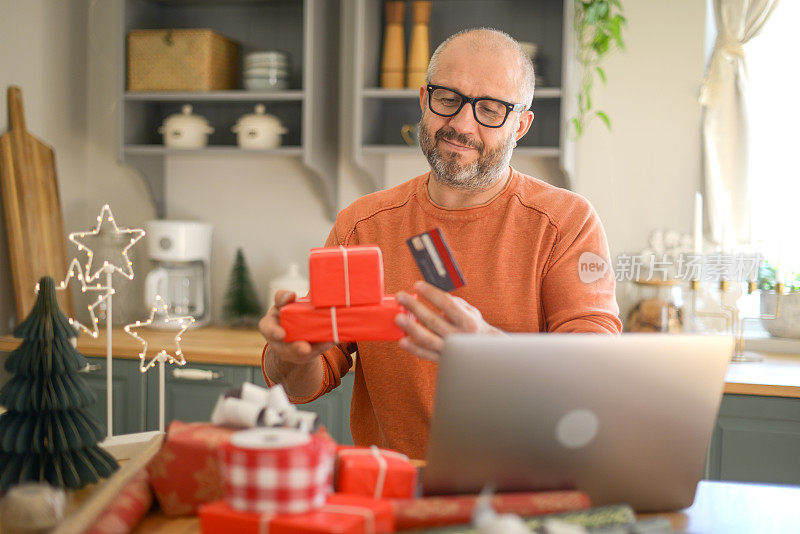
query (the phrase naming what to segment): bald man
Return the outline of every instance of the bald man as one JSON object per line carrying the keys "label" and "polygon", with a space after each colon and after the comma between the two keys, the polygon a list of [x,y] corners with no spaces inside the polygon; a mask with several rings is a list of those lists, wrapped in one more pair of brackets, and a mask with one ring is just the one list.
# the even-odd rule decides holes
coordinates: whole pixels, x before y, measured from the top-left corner
{"label": "bald man", "polygon": [[[273,306],[259,324],[266,341],[262,367],[268,384],[282,383],[295,403],[309,402],[338,386],[353,364],[353,354],[357,353],[351,413],[351,431],[355,445],[376,445],[400,451],[414,458],[424,458],[432,407],[438,357],[446,335],[461,332],[501,335],[505,332],[585,332],[617,334],[621,331],[613,276],[581,281],[581,255],[588,252],[607,259],[609,255],[604,231],[596,213],[584,198],[516,171],[508,165],[516,142],[530,130],[534,115],[530,109],[534,90],[534,65],[515,40],[499,30],[481,29],[458,32],[440,45],[431,58],[425,86],[420,88],[420,146],[432,170],[399,186],[362,197],[339,213],[325,246],[378,244],[383,252],[386,293],[397,293],[399,302],[417,317],[415,322],[398,315],[396,322],[407,335],[398,342],[365,342],[342,344],[283,343],[285,333],[279,324],[279,308],[295,299],[294,293],[278,292]],[[449,294],[419,280],[419,272],[405,243],[406,238],[440,226],[468,283]],[[486,354],[486,366],[503,365],[502,354]]]}

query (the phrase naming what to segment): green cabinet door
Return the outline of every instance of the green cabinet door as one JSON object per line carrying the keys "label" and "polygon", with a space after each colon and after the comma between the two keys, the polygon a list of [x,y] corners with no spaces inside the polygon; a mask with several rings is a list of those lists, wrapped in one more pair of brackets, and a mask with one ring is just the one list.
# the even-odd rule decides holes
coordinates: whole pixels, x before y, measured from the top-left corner
{"label": "green cabinet door", "polygon": [[[219,396],[226,390],[252,380],[252,368],[245,366],[201,364],[189,363],[185,366],[165,365],[165,427],[173,420],[188,422],[209,421],[214,406]],[[159,393],[158,389],[159,373],[157,365],[147,372],[147,402],[146,417],[148,430],[157,430],[159,413]]]}
{"label": "green cabinet door", "polygon": [[[344,445],[353,445],[350,429],[350,408],[353,384],[353,373],[349,372],[343,377],[340,386],[327,394],[312,402],[298,406],[299,410],[310,411],[318,414],[320,421],[326,428],[329,433],[337,443]],[[254,383],[261,386],[267,387],[260,367],[254,369]]]}
{"label": "green cabinet door", "polygon": [[[145,397],[145,382],[146,378],[139,370],[139,361],[135,360],[114,358],[112,368],[113,396],[113,431],[115,435],[144,431]],[[107,419],[107,406],[106,359],[97,357],[87,357],[89,364],[81,374],[97,397],[96,403],[90,406],[89,411],[97,418],[105,432]]]}
{"label": "green cabinet door", "polygon": [[800,399],[726,394],[723,398],[711,445],[709,460],[709,474],[711,479],[720,480],[800,485]]}

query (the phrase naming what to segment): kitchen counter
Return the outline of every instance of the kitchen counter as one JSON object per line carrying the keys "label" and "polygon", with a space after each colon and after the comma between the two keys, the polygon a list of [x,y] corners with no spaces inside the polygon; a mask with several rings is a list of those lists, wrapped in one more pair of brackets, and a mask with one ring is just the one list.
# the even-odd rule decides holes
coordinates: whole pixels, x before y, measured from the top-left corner
{"label": "kitchen counter", "polygon": [[[264,340],[256,329],[240,329],[213,326],[187,330],[182,337],[181,345],[187,361],[195,363],[238,365],[260,367]],[[760,362],[730,363],[726,377],[724,393],[763,396],[800,398],[800,354],[763,353],[764,360]],[[115,358],[137,359],[141,348],[140,343],[121,329],[113,329],[113,347]],[[103,330],[97,339],[84,335],[79,337],[78,348],[85,356],[105,356],[105,333]],[[153,350],[157,347],[174,347],[174,332],[142,329],[143,335],[150,345],[149,350]],[[0,351],[12,351],[19,345],[20,340],[9,336],[1,336],[0,341]]]}
{"label": "kitchen counter", "polygon": [[[254,366],[261,367],[261,356],[265,341],[257,329],[238,329],[214,326],[186,330],[182,336],[181,347],[188,362],[201,363]],[[112,330],[113,342],[114,358],[137,359],[142,349],[142,344],[119,327]],[[163,348],[174,349],[176,332],[142,328],[135,331],[148,342],[148,355]],[[78,350],[86,356],[106,356],[106,335],[103,329],[98,339],[82,334],[78,339]],[[10,352],[20,344],[21,340],[10,336],[1,336],[0,341],[0,351]]]}

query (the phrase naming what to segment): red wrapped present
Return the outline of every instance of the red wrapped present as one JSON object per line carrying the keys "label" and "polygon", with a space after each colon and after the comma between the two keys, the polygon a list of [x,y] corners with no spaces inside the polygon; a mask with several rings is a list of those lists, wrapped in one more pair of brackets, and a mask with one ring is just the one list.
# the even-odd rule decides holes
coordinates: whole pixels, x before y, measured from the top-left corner
{"label": "red wrapped present", "polygon": [[[478,497],[477,495],[463,496],[429,497],[414,499],[392,500],[397,530],[405,530],[450,525],[466,524],[471,522],[473,510]],[[566,491],[549,491],[496,494],[492,499],[492,506],[497,513],[511,513],[526,517],[585,509],[591,506],[590,498],[585,493],[575,490]]]}
{"label": "red wrapped present", "polygon": [[219,448],[228,441],[235,430],[206,423],[188,423],[174,421],[169,425],[164,442],[160,450],[148,466],[151,484],[161,508],[166,516],[195,515],[200,504],[223,498],[224,484],[220,467]]}
{"label": "red wrapped present", "polygon": [[369,447],[358,447],[340,446],[337,455],[337,473],[335,487],[338,493],[370,496],[376,499],[406,499],[414,496],[417,482],[417,470],[410,462],[407,456],[398,452],[379,448],[375,446]]}
{"label": "red wrapped present", "polygon": [[149,478],[146,470],[142,470],[132,478],[115,498],[112,504],[108,506],[85,532],[85,534],[114,534],[126,532],[130,532],[150,510],[153,500],[153,493],[149,484]]}
{"label": "red wrapped present", "polygon": [[280,514],[285,513],[303,513],[322,506],[331,491],[336,444],[325,431],[310,435],[306,432],[290,428],[255,428],[235,433],[220,450],[224,471],[226,500],[233,509],[247,512]]}
{"label": "red wrapped present", "polygon": [[317,308],[309,300],[301,299],[280,308],[280,325],[286,332],[285,342],[302,340],[313,342],[332,341],[336,342],[398,340],[406,334],[393,322],[398,314],[409,313],[399,304],[394,296],[384,296],[380,305],[367,305],[344,307]]}
{"label": "red wrapped present", "polygon": [[394,522],[391,503],[359,496],[331,495],[327,504],[316,510],[300,514],[261,514],[250,512],[243,512],[233,509],[224,500],[203,505],[199,510],[201,530],[204,534],[226,534],[233,532],[240,534],[369,534],[381,534],[394,532]]}
{"label": "red wrapped present", "polygon": [[315,248],[311,250],[309,261],[310,295],[311,303],[316,307],[371,305],[380,305],[384,294],[382,251],[376,246],[357,246],[341,247]]}

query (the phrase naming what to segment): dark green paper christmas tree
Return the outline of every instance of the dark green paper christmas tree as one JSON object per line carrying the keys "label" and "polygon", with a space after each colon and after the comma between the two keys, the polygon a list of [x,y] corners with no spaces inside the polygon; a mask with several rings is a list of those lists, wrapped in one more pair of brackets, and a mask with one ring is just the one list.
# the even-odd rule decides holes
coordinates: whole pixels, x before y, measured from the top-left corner
{"label": "dark green paper christmas tree", "polygon": [[232,326],[255,326],[263,315],[263,309],[257,297],[241,247],[237,251],[235,261],[230,274],[223,310],[223,321]]}
{"label": "dark green paper christmas tree", "polygon": [[41,278],[38,297],[30,314],[13,332],[14,336],[23,339],[22,343],[7,359],[5,367],[13,376],[0,392],[0,402],[8,411],[0,416],[0,487],[4,492],[11,486],[28,481],[45,481],[54,486],[76,489],[110,475],[119,466],[114,458],[96,444],[104,435],[102,428],[86,408],[96,401],[96,397],[78,372],[88,364],[84,356],[73,347],[70,339],[76,332],[58,306],[53,278]]}

